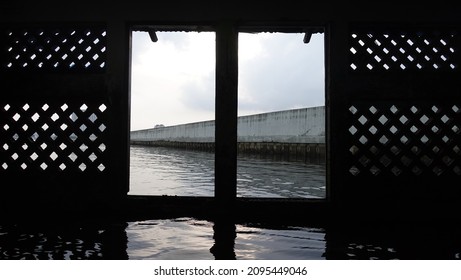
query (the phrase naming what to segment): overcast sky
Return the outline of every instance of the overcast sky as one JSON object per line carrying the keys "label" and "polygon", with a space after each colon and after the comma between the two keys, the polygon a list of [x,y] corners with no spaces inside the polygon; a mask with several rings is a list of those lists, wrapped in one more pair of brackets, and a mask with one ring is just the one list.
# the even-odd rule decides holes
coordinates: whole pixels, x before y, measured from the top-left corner
{"label": "overcast sky", "polygon": [[[151,128],[158,124],[162,124],[166,126],[214,119],[215,97],[215,32],[157,32],[158,41],[153,44],[147,32],[134,32],[132,44],[131,130]],[[303,34],[264,33],[256,34],[239,33],[239,116],[267,112],[324,105],[324,61],[323,34],[314,34],[309,44],[303,44]]]}

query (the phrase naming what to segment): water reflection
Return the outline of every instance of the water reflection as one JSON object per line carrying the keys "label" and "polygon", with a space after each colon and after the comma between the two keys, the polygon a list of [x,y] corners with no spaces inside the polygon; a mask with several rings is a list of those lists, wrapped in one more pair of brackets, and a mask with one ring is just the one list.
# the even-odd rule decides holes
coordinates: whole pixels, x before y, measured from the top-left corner
{"label": "water reflection", "polygon": [[[194,151],[159,147],[139,146],[132,145],[130,151],[130,195],[171,195],[194,196],[214,196],[214,154],[209,152]],[[239,155],[238,159],[237,182],[237,196],[242,197],[272,197],[325,198],[325,166],[321,164],[309,164],[302,161],[293,161],[245,155]]]}
{"label": "water reflection", "polygon": [[18,223],[6,224],[0,225],[0,259],[35,259],[58,260],[87,259],[127,259],[127,244],[126,223],[114,223],[105,225],[101,224],[96,225],[87,223],[83,224],[57,224],[46,223],[42,224]]}
{"label": "water reflection", "polygon": [[184,217],[185,218],[148,220],[140,221],[101,223],[79,223],[65,222],[61,224],[35,224],[1,223],[0,228],[0,259],[132,259],[175,260],[252,259],[258,260],[279,259],[289,260],[294,259],[305,260],[338,259],[342,260],[353,259],[365,260],[372,259],[442,259],[447,260],[460,259],[461,255],[461,229],[455,225],[400,224],[340,225],[321,227],[233,223],[229,221],[210,221]]}

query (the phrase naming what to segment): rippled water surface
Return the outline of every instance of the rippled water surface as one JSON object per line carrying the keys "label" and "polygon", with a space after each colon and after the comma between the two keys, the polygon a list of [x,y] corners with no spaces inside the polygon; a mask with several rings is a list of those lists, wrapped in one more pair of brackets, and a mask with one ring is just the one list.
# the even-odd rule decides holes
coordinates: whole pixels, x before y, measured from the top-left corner
{"label": "rippled water surface", "polygon": [[[139,146],[132,146],[130,152],[130,194],[137,195],[174,195],[197,196],[213,196],[214,190],[214,153],[157,147]],[[270,158],[259,158],[255,156],[239,156],[238,160],[237,181],[237,195],[241,197],[287,197],[310,198],[325,198],[325,166],[318,164],[310,164],[300,161],[277,160]]]}
{"label": "rippled water surface", "polygon": [[221,259],[256,260],[283,259],[287,260],[358,259],[461,259],[461,228],[454,225],[446,227],[425,224],[413,225],[343,225],[336,227],[281,226],[254,224],[218,224],[205,220],[183,217],[185,218],[147,220],[128,222],[79,223],[70,221],[34,224],[22,223],[0,223],[0,259],[116,259],[185,260],[189,259],[204,260]]}
{"label": "rippled water surface", "polygon": [[[214,237],[213,223],[189,218],[180,219],[156,220],[130,223],[127,228],[128,240],[128,255],[133,259],[216,259],[211,249],[215,243]],[[325,249],[324,231],[320,229],[296,227],[290,227],[283,229],[270,229],[245,225],[235,225],[235,240],[230,241],[235,243],[229,250],[233,251],[236,259],[321,259]]]}

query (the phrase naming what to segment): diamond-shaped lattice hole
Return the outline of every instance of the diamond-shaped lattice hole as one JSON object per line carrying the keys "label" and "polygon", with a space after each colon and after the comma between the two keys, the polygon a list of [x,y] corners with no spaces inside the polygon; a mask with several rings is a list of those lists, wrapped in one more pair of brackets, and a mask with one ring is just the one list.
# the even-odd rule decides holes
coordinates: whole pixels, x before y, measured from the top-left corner
{"label": "diamond-shaped lattice hole", "polygon": [[36,122],[40,117],[41,116],[37,113],[36,113],[32,115],[31,118],[33,122]]}
{"label": "diamond-shaped lattice hole", "polygon": [[16,141],[19,139],[19,136],[16,132],[15,134],[13,134],[12,138],[15,142]]}
{"label": "diamond-shaped lattice hole", "polygon": [[413,133],[417,133],[419,129],[415,126],[414,125],[410,127],[410,131]]}
{"label": "diamond-shaped lattice hole", "polygon": [[50,135],[50,139],[54,141],[59,137],[57,135],[53,133],[53,134]]}
{"label": "diamond-shaped lattice hole", "polygon": [[409,141],[409,140],[404,134],[400,139],[400,140],[403,144],[407,144]]}
{"label": "diamond-shaped lattice hole", "polygon": [[383,123],[383,125],[387,123],[388,119],[385,115],[381,115],[378,120],[382,125]]}
{"label": "diamond-shaped lattice hole", "polygon": [[99,118],[95,115],[97,114],[92,113],[94,114],[92,114],[87,118],[93,123]]}
{"label": "diamond-shaped lattice hole", "polygon": [[457,175],[461,175],[461,168],[458,166],[456,166],[453,168],[453,172]]}
{"label": "diamond-shaped lattice hole", "polygon": [[444,169],[438,166],[435,166],[432,170],[435,175],[439,176],[443,174],[444,170]]}
{"label": "diamond-shaped lattice hole", "polygon": [[452,108],[453,112],[458,113],[460,112],[460,108],[456,105],[452,106]]}
{"label": "diamond-shaped lattice hole", "polygon": [[356,166],[352,166],[349,170],[349,171],[353,176],[357,176],[360,172],[360,168],[359,170]]}
{"label": "diamond-shaped lattice hole", "polygon": [[87,126],[83,124],[79,127],[82,132],[84,132],[87,128]]}
{"label": "diamond-shaped lattice hole", "polygon": [[6,111],[7,111],[12,107],[8,104],[7,104],[2,108]]}
{"label": "diamond-shaped lattice hole", "polygon": [[373,125],[369,128],[369,132],[373,134],[373,135],[377,133],[378,129],[374,126]]}
{"label": "diamond-shaped lattice hole", "polygon": [[106,128],[107,127],[103,124],[102,123],[99,127],[99,129],[102,133]]}
{"label": "diamond-shaped lattice hole", "polygon": [[62,111],[66,111],[68,109],[68,105],[67,104],[63,104],[61,107]]}
{"label": "diamond-shaped lattice hole", "polygon": [[398,132],[398,130],[395,126],[391,126],[390,129],[389,129],[392,134],[394,134]]}
{"label": "diamond-shaped lattice hole", "polygon": [[434,106],[431,107],[432,111],[435,113],[439,112],[439,108],[438,107],[434,105]]}
{"label": "diamond-shaped lattice hole", "polygon": [[88,109],[88,106],[85,104],[83,104],[80,108],[81,111],[84,112]]}
{"label": "diamond-shaped lattice hole", "polygon": [[99,164],[97,168],[98,168],[98,170],[102,172],[103,171],[104,171],[106,167],[102,164]]}
{"label": "diamond-shaped lattice hole", "polygon": [[87,168],[85,164],[83,163],[82,162],[79,166],[79,168],[82,172],[83,171]]}
{"label": "diamond-shaped lattice hole", "polygon": [[62,131],[65,131],[67,128],[68,127],[66,123],[65,125],[64,122],[60,127]]}
{"label": "diamond-shaped lattice hole", "polygon": [[357,146],[353,145],[349,150],[352,155],[356,155],[358,153],[359,149]]}
{"label": "diamond-shaped lattice hole", "polygon": [[91,154],[90,154],[88,158],[93,162],[97,159],[97,156],[93,153]]}
{"label": "diamond-shaped lattice hole", "polygon": [[356,114],[358,111],[356,107],[352,106],[349,108],[349,110],[352,114]]}
{"label": "diamond-shaped lattice hole", "polygon": [[359,139],[359,142],[365,145],[368,141],[368,140],[365,136],[361,136]]}
{"label": "diamond-shaped lattice hole", "polygon": [[386,145],[389,141],[389,140],[384,134],[381,138],[380,136],[379,142],[384,145]]}
{"label": "diamond-shaped lattice hole", "polygon": [[45,131],[50,127],[46,124],[47,123],[43,124],[41,128],[44,130],[42,131]]}
{"label": "diamond-shaped lattice hole", "polygon": [[74,112],[70,114],[69,117],[72,122],[75,122],[78,118],[78,117]]}
{"label": "diamond-shaped lattice hole", "polygon": [[24,162],[23,164],[22,162],[21,167],[23,170],[27,169],[27,166]]}
{"label": "diamond-shaped lattice hole", "polygon": [[423,170],[417,166],[414,166],[411,171],[412,171],[413,174],[418,175],[422,174]]}
{"label": "diamond-shaped lattice hole", "polygon": [[355,129],[355,126],[351,126],[349,129],[349,131],[351,135],[356,135],[354,134],[358,131],[356,127]]}
{"label": "diamond-shaped lattice hole", "polygon": [[416,146],[412,146],[410,150],[416,155],[418,155],[421,151],[421,149],[420,148]]}
{"label": "diamond-shaped lattice hole", "polygon": [[18,121],[20,118],[21,117],[20,114],[17,113],[12,117],[14,121]]}
{"label": "diamond-shaped lattice hole", "polygon": [[54,161],[58,158],[58,154],[57,154],[54,152],[52,152],[49,157]]}
{"label": "diamond-shaped lattice hole", "polygon": [[96,140],[97,138],[97,136],[93,134],[92,133],[89,137],[90,141],[92,141],[92,142]]}
{"label": "diamond-shaped lattice hole", "polygon": [[43,162],[40,166],[42,169],[42,170],[46,170],[48,166],[47,165],[47,164]]}
{"label": "diamond-shaped lattice hole", "polygon": [[423,144],[427,144],[429,142],[429,138],[425,135],[423,135],[420,139]]}
{"label": "diamond-shaped lattice hole", "polygon": [[419,110],[417,107],[413,106],[410,108],[410,111],[414,114],[416,114]]}
{"label": "diamond-shaped lattice hole", "polygon": [[30,157],[34,162],[38,157],[38,156],[35,152],[31,154]]}
{"label": "diamond-shaped lattice hole", "polygon": [[375,114],[378,110],[377,111],[376,107],[372,106],[369,108],[369,111],[373,114]]}
{"label": "diamond-shaped lattice hole", "polygon": [[402,170],[396,166],[393,166],[390,171],[396,176],[399,176],[402,172]]}
{"label": "diamond-shaped lattice hole", "polygon": [[440,148],[438,146],[434,146],[432,149],[432,151],[435,153],[433,154],[438,154],[440,152]]}
{"label": "diamond-shaped lattice hole", "polygon": [[44,104],[42,107],[43,112],[44,111],[47,111],[49,109],[49,105],[48,104]]}
{"label": "diamond-shaped lattice hole", "polygon": [[44,150],[47,148],[47,144],[46,143],[42,143],[40,146],[41,149]]}
{"label": "diamond-shaped lattice hole", "polygon": [[39,134],[36,132],[34,132],[30,137],[30,139],[34,142],[39,138]]}
{"label": "diamond-shaped lattice hole", "polygon": [[365,156],[363,156],[359,158],[359,162],[363,165],[362,166],[366,167],[371,161],[370,159]]}
{"label": "diamond-shaped lattice hole", "polygon": [[390,111],[394,114],[396,114],[398,112],[398,108],[394,105],[393,104],[390,108]]}
{"label": "diamond-shaped lattice hole", "polygon": [[26,125],[25,123],[22,127],[23,130],[26,131],[27,131],[28,127],[27,123]]}
{"label": "diamond-shaped lattice hole", "polygon": [[104,152],[106,149],[106,145],[103,143],[98,146],[98,147],[101,152]]}
{"label": "diamond-shaped lattice hole", "polygon": [[408,118],[404,115],[402,115],[399,119],[402,124],[406,124],[408,122]]}
{"label": "diamond-shaped lattice hole", "polygon": [[428,123],[429,119],[426,115],[424,115],[420,117],[420,119],[421,123],[425,124]]}
{"label": "diamond-shaped lattice hole", "polygon": [[450,119],[448,116],[444,115],[443,115],[441,119],[443,123],[447,123]]}
{"label": "diamond-shaped lattice hole", "polygon": [[11,157],[13,160],[17,160],[19,157],[20,156],[16,153],[13,153],[11,156]]}
{"label": "diamond-shaped lattice hole", "polygon": [[66,165],[63,163],[62,162],[59,166],[59,167],[63,172],[66,168]]}
{"label": "diamond-shaped lattice hole", "polygon": [[61,150],[63,150],[67,148],[67,145],[63,143],[62,142],[59,146]]}
{"label": "diamond-shaped lattice hole", "polygon": [[432,126],[431,130],[435,133],[436,133],[440,130],[439,129],[438,127],[434,125],[435,126]]}
{"label": "diamond-shaped lattice hole", "polygon": [[371,146],[369,150],[372,154],[377,155],[380,151],[377,147],[373,145],[374,146]]}
{"label": "diamond-shaped lattice hole", "polygon": [[78,139],[77,135],[73,133],[70,135],[69,134],[69,139],[74,142]]}
{"label": "diamond-shaped lattice hole", "polygon": [[105,104],[101,104],[98,109],[102,112],[104,112],[107,108]]}
{"label": "diamond-shaped lattice hole", "polygon": [[69,153],[69,156],[68,156],[70,160],[72,160],[74,163],[78,157],[73,151],[70,155]]}
{"label": "diamond-shaped lattice hole", "polygon": [[450,141],[450,138],[446,136],[443,136],[442,138],[442,142],[443,140],[446,144],[447,143]]}
{"label": "diamond-shaped lattice hole", "polygon": [[412,159],[406,156],[402,156],[400,159],[400,160],[402,163],[403,164],[408,167],[412,162]]}
{"label": "diamond-shaped lattice hole", "polygon": [[5,131],[8,131],[9,127],[6,123],[3,127]]}
{"label": "diamond-shaped lattice hole", "polygon": [[28,149],[28,145],[25,143],[21,146],[23,150],[27,150]]}
{"label": "diamond-shaped lattice hole", "polygon": [[453,150],[453,152],[459,155],[461,155],[461,149],[456,145],[455,145],[452,150]]}
{"label": "diamond-shaped lattice hole", "polygon": [[56,113],[55,113],[51,116],[51,120],[55,121],[59,119],[59,115]]}
{"label": "diamond-shaped lattice hole", "polygon": [[88,148],[88,146],[84,144],[80,145],[79,149],[83,152],[85,152]]}
{"label": "diamond-shaped lattice hole", "polygon": [[6,143],[3,145],[3,148],[6,152],[9,148],[9,147]]}
{"label": "diamond-shaped lattice hole", "polygon": [[371,173],[372,174],[376,176],[380,174],[381,172],[381,170],[376,166],[374,165],[369,169]]}
{"label": "diamond-shaped lattice hole", "polygon": [[444,156],[442,159],[442,160],[446,166],[450,166],[454,161],[454,159],[452,159],[452,158],[448,156]]}
{"label": "diamond-shaped lattice hole", "polygon": [[452,130],[454,133],[459,134],[460,132],[460,130],[458,126],[456,125],[455,124],[452,128]]}
{"label": "diamond-shaped lattice hole", "polygon": [[388,167],[392,161],[390,158],[385,155],[383,155],[379,160],[382,165],[386,167]]}
{"label": "diamond-shaped lattice hole", "polygon": [[9,166],[5,163],[4,164],[3,162],[2,167],[5,171],[8,167]]}
{"label": "diamond-shaped lattice hole", "polygon": [[421,157],[420,160],[424,165],[429,166],[432,164],[433,161],[434,160],[426,155],[425,155]]}

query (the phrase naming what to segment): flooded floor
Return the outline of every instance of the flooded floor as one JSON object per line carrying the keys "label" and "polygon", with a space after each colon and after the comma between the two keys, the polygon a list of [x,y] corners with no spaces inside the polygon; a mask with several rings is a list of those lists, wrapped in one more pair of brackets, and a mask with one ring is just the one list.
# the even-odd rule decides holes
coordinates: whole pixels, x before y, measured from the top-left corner
{"label": "flooded floor", "polygon": [[276,226],[256,224],[217,224],[210,221],[185,217],[183,218],[149,220],[128,222],[65,224],[4,224],[0,226],[0,259],[111,259],[182,260],[186,259],[197,260],[229,259],[246,260],[319,260],[338,259],[342,260],[353,259],[363,260],[376,259],[386,260],[393,259],[408,259],[453,260],[461,258],[461,229],[454,227],[420,225],[359,225],[315,227],[295,226]]}

